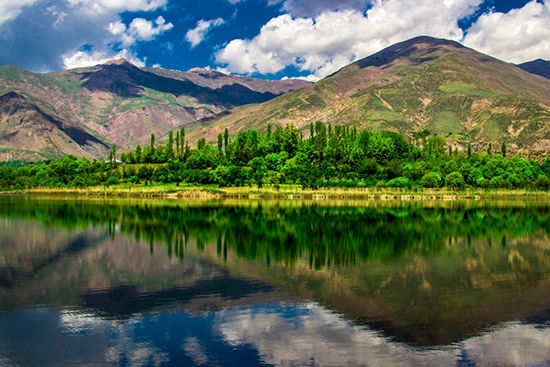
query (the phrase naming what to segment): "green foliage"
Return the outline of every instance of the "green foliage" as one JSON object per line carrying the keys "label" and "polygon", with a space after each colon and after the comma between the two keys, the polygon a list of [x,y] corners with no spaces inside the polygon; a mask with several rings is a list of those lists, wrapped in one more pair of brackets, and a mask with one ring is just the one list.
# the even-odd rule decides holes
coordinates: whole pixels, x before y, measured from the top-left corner
{"label": "green foliage", "polygon": [[445,185],[450,188],[460,189],[464,189],[465,183],[464,178],[460,172],[454,171],[450,173],[445,177]]}
{"label": "green foliage", "polygon": [[411,184],[409,179],[405,177],[396,177],[396,178],[389,180],[386,184],[386,186],[396,188],[410,188]]}
{"label": "green foliage", "polygon": [[420,186],[426,188],[437,188],[441,186],[442,180],[442,179],[439,173],[435,172],[429,172],[422,176],[422,177],[420,181]]}
{"label": "green foliage", "polygon": [[388,131],[358,131],[347,126],[325,124],[319,121],[311,125],[311,136],[305,139],[293,124],[263,133],[253,130],[239,132],[232,141],[227,131],[219,135],[216,148],[200,138],[195,149],[190,149],[183,130],[168,135],[167,144],[155,146],[154,134],[150,135],[152,144],[119,154],[123,164],[115,164],[116,146],[112,150],[106,162],[68,156],[39,163],[0,165],[0,188],[52,187],[84,187],[98,185],[115,185],[120,183],[183,182],[193,184],[216,184],[223,186],[298,184],[304,187],[361,187],[379,185],[398,188],[434,188],[445,187],[453,189],[476,188],[507,189],[520,188],[549,190],[550,157],[541,164],[516,157],[507,158],[503,155],[472,154],[470,146],[466,154],[450,150],[450,154],[445,154],[448,146],[446,140],[427,131],[414,134],[415,144],[409,143],[403,135]]}

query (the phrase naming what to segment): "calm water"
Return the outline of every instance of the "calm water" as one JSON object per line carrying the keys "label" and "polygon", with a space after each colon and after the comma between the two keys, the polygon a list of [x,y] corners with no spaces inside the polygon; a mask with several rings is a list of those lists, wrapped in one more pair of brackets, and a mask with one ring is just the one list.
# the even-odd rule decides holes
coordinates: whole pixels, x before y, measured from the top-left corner
{"label": "calm water", "polygon": [[186,203],[165,201],[0,197],[0,366],[134,366],[357,365],[380,366],[550,366],[550,205],[539,202],[344,202],[324,207],[322,203],[293,201],[266,202],[250,201]]}

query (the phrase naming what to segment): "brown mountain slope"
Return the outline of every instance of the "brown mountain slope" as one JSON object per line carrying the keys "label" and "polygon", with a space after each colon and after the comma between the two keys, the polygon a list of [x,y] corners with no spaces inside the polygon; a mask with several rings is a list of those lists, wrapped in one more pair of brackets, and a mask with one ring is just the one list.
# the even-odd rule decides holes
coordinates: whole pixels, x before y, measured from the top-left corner
{"label": "brown mountain slope", "polygon": [[[123,59],[91,67],[68,70],[46,74],[33,73],[11,66],[0,67],[0,95],[14,92],[27,101],[31,101],[36,110],[46,114],[48,118],[39,117],[28,110],[17,111],[12,108],[10,114],[0,112],[0,130],[4,136],[14,133],[13,128],[17,126],[17,140],[13,137],[0,139],[1,159],[33,159],[70,154],[100,158],[104,157],[108,146],[113,143],[125,147],[146,143],[151,133],[161,136],[176,127],[183,126],[198,119],[211,116],[240,105],[266,101],[285,92],[310,84],[302,81],[272,81],[230,76],[206,70],[192,70],[187,73],[153,68],[139,68]],[[91,147],[85,140],[80,147],[70,148],[68,140],[62,143],[45,135],[52,127],[45,121],[58,121],[96,136],[101,145]],[[71,138],[74,143],[80,146],[81,140]],[[18,123],[14,123],[16,114]]]}
{"label": "brown mountain slope", "polygon": [[211,141],[227,127],[233,135],[240,130],[249,128],[264,129],[268,123],[281,126],[293,123],[307,134],[309,124],[318,120],[338,124],[350,124],[362,129],[388,129],[407,134],[426,129],[436,134],[444,136],[457,145],[464,146],[468,143],[484,146],[490,142],[506,141],[512,149],[525,148],[540,150],[550,147],[550,81],[528,73],[515,66],[465,47],[456,42],[428,37],[418,37],[392,46],[371,56],[347,66],[336,73],[308,87],[291,92],[261,104],[236,108],[229,114],[213,119],[207,119],[196,123],[190,137],[194,139],[205,136]]}
{"label": "brown mountain slope", "polygon": [[37,160],[59,156],[65,154],[69,154],[91,158],[103,155],[108,149],[108,145],[81,127],[59,119],[54,110],[42,108],[23,96],[14,92],[10,92],[0,96],[0,124],[1,128],[0,133],[0,160],[8,160],[23,157],[30,159]]}

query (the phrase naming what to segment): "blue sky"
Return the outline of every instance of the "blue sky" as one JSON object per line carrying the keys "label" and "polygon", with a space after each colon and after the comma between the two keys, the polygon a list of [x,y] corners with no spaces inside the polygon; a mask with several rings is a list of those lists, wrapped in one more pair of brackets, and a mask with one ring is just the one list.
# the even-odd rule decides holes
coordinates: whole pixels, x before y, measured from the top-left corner
{"label": "blue sky", "polygon": [[195,67],[207,67],[225,72],[264,78],[302,77],[317,80],[356,60],[367,56],[391,44],[419,35],[429,35],[452,39],[506,61],[519,63],[539,58],[550,59],[550,3],[540,0],[414,0],[225,0],[200,0],[194,1],[152,0],[0,0],[0,64],[11,64],[33,71],[44,72],[101,63],[113,58],[125,57],[139,65],[185,70]]}

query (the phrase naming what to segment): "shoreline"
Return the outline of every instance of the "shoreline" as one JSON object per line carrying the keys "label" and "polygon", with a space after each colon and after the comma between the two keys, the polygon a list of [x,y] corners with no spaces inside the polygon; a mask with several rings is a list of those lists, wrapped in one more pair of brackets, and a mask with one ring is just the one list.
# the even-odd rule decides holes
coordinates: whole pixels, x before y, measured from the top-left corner
{"label": "shoreline", "polygon": [[109,197],[148,198],[208,200],[217,199],[276,199],[339,200],[346,199],[369,200],[459,200],[498,199],[550,199],[550,192],[544,191],[512,190],[488,190],[470,189],[462,190],[440,189],[400,189],[378,188],[337,188],[303,189],[297,186],[271,187],[225,187],[203,186],[177,186],[173,183],[163,185],[151,185],[147,186],[137,185],[132,186],[124,185],[104,187],[105,186],[82,188],[46,188],[12,189],[0,190],[0,195],[59,195]]}

